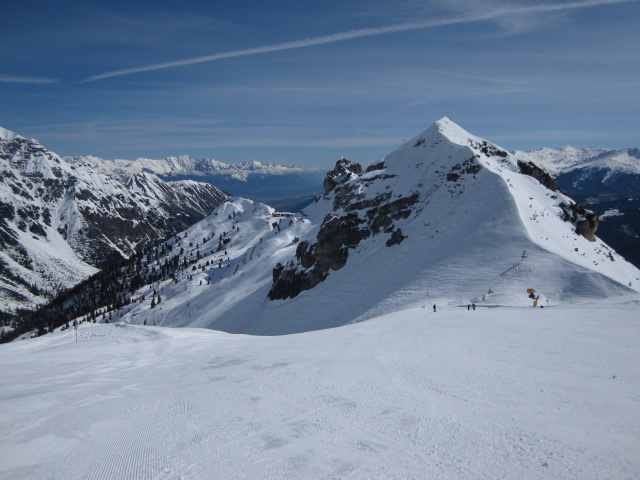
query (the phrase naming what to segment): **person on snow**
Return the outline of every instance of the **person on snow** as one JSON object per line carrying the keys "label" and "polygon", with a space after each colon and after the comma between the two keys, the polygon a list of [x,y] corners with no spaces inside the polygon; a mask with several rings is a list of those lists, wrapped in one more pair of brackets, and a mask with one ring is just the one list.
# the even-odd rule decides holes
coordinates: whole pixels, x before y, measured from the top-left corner
{"label": "person on snow", "polygon": [[433,312],[436,312],[436,304],[434,304],[433,307]]}
{"label": "person on snow", "polygon": [[475,312],[476,307],[475,303],[473,305],[472,303],[472,308]]}

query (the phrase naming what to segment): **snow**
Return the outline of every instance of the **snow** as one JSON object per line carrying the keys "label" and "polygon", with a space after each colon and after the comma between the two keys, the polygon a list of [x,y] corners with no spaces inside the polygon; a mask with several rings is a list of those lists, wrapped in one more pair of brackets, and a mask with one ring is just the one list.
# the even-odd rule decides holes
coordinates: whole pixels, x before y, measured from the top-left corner
{"label": "snow", "polygon": [[[282,335],[334,327],[362,321],[414,305],[427,293],[451,305],[498,304],[519,307],[531,305],[526,289],[534,288],[542,300],[558,305],[624,295],[640,289],[640,272],[599,240],[592,242],[575,233],[574,225],[560,220],[559,202],[572,202],[559,192],[551,192],[529,176],[519,174],[516,158],[504,151],[502,155],[485,155],[477,146],[485,141],[472,135],[445,117],[385,158],[385,169],[351,176],[344,185],[368,199],[390,191],[395,200],[419,192],[420,202],[409,217],[393,222],[407,238],[400,245],[386,246],[389,234],[372,235],[350,250],[347,264],[340,270],[332,271],[324,282],[292,299],[272,301],[266,299],[273,282],[273,267],[295,261],[296,240],[314,242],[325,215],[341,215],[343,211],[334,211],[332,191],[288,219],[275,217],[273,208],[237,197],[220,206],[211,216],[187,230],[181,244],[190,256],[195,256],[197,242],[202,259],[178,274],[177,283],[169,279],[140,289],[147,301],[127,306],[118,319],[126,323],[181,327],[203,327],[239,334],[239,323],[245,323],[244,332],[256,335]],[[472,157],[483,167],[477,173],[464,175],[457,183],[446,181],[446,171]],[[163,302],[151,310],[152,291],[159,291]],[[230,242],[217,252],[219,235],[225,231]],[[488,142],[486,146],[501,150]]]}
{"label": "snow", "polygon": [[209,158],[195,159],[187,155],[181,155],[176,157],[168,157],[161,159],[138,158],[134,160],[121,159],[107,160],[93,156],[63,157],[69,163],[78,165],[86,164],[107,175],[125,180],[130,176],[146,172],[165,177],[185,175],[201,176],[212,175],[229,176],[242,181],[246,181],[250,175],[279,175],[303,172],[307,170],[294,165],[288,166],[261,163],[257,161],[243,162],[232,164],[228,164]]}
{"label": "snow", "polygon": [[612,174],[626,173],[640,175],[640,154],[637,149],[615,150],[608,150],[594,147],[576,148],[567,146],[560,148],[546,148],[530,151],[515,151],[514,155],[521,160],[533,162],[546,170],[555,177],[561,174],[577,169],[583,170],[587,176],[591,170],[605,169]]}
{"label": "snow", "polygon": [[[324,194],[298,214],[282,216],[271,207],[241,198],[230,198],[209,217],[167,241],[167,257],[150,260],[154,269],[183,249],[187,257],[200,259],[172,278],[142,287],[133,296],[134,303],[113,314],[112,324],[80,324],[77,344],[73,329],[0,346],[0,479],[171,479],[248,478],[623,479],[640,476],[640,348],[640,272],[599,240],[591,243],[575,232],[575,226],[560,219],[560,203],[572,201],[519,172],[516,157],[443,118],[385,158],[383,168],[360,175],[350,174],[339,187],[363,200],[418,198],[408,215],[394,217],[393,226],[407,238],[388,248],[389,230],[372,235],[349,249],[347,263],[315,287],[287,300],[267,301],[275,264],[293,264],[299,241],[314,243],[324,217],[344,215],[353,204],[335,207],[336,190]],[[142,173],[128,188],[158,194],[161,187],[151,173]],[[112,180],[99,175],[85,180],[108,195]],[[526,289],[535,288],[541,308],[532,308]],[[174,166],[189,165],[190,157],[173,157]],[[65,210],[71,227],[78,207]],[[349,209],[363,219],[368,207]]]}
{"label": "snow", "polygon": [[[132,251],[126,251],[127,244],[133,246],[125,234],[136,236],[135,232],[123,230],[92,238],[91,227],[84,214],[88,213],[107,219],[120,219],[136,210],[140,220],[149,212],[168,218],[173,207],[189,202],[194,210],[204,212],[198,193],[191,192],[198,184],[192,181],[175,182],[170,185],[148,172],[133,177],[128,186],[105,174],[78,161],[74,166],[46,149],[35,140],[29,140],[5,129],[0,129],[0,149],[4,154],[4,160],[0,162],[0,176],[7,180],[0,182],[0,203],[11,207],[16,214],[8,216],[5,234],[16,239],[22,250],[9,246],[0,251],[0,263],[5,264],[5,272],[0,279],[0,310],[30,309],[44,303],[47,298],[35,294],[28,287],[15,283],[11,278],[19,278],[27,285],[35,285],[43,292],[55,292],[73,286],[99,270],[89,263],[100,263],[99,259],[90,259],[96,254],[94,244],[99,243],[106,248],[111,247],[111,254],[120,253],[126,258]],[[149,225],[156,235],[165,227]],[[139,221],[126,218],[124,224],[129,220],[133,226]],[[92,163],[100,160],[92,157]],[[220,198],[226,195],[219,191]],[[16,139],[16,145],[9,144]],[[214,189],[207,185],[209,191]]]}
{"label": "snow", "polygon": [[601,215],[599,216],[599,220],[602,221],[608,218],[620,216],[621,216],[625,215],[618,210],[620,209],[611,209],[606,211]]}
{"label": "snow", "polygon": [[234,335],[207,330],[114,325],[80,324],[77,344],[72,330],[0,346],[0,430],[0,479],[247,479],[317,478],[544,479],[628,479],[640,475],[640,368],[639,295],[596,302],[540,308],[498,306],[471,311],[428,296],[415,306],[354,325],[281,337]]}
{"label": "snow", "polygon": [[0,127],[0,139],[11,142],[12,141],[19,137],[17,134],[9,130],[2,127]]}

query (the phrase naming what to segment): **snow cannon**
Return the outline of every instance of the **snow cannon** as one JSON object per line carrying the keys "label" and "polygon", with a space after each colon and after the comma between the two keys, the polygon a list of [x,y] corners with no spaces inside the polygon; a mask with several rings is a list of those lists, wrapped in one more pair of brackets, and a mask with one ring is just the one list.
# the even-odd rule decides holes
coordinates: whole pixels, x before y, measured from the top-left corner
{"label": "snow cannon", "polygon": [[536,296],[535,291],[536,290],[532,288],[528,288],[527,291],[528,295],[529,293],[528,297],[533,300],[533,306],[534,308],[537,307],[539,298],[539,295]]}

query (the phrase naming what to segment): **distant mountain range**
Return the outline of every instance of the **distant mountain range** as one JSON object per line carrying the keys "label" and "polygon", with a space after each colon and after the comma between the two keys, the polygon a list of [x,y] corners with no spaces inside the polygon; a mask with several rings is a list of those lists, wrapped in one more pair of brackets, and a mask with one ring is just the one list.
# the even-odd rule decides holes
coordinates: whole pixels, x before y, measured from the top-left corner
{"label": "distant mountain range", "polygon": [[37,142],[0,127],[0,315],[19,308],[32,308],[45,302],[61,290],[73,286],[105,266],[128,257],[145,246],[184,229],[205,217],[227,197],[223,192],[210,184],[191,181],[166,182],[151,174],[142,172],[116,177],[101,172],[88,163],[77,162],[69,163]]}
{"label": "distant mountain range", "polygon": [[70,320],[127,323],[179,327],[203,327],[232,332],[268,335],[294,333],[340,326],[416,305],[436,309],[436,305],[544,306],[623,295],[640,291],[640,271],[596,236],[599,218],[563,193],[544,169],[470,133],[445,117],[380,161],[366,168],[342,158],[324,179],[322,192],[301,212],[285,215],[264,204],[237,197],[228,199],[206,218],[162,243],[149,247],[125,265],[110,268],[31,317],[28,326],[44,332]]}
{"label": "distant mountain range", "polygon": [[228,164],[210,158],[196,159],[185,155],[160,159],[139,158],[134,160],[105,160],[94,156],[78,157],[64,157],[71,164],[88,165],[104,174],[123,180],[134,174],[151,173],[166,181],[189,180],[209,183],[232,195],[247,197],[285,211],[296,211],[307,205],[320,191],[325,172],[318,169],[306,169],[296,166],[285,166],[270,164],[263,164],[257,161]]}

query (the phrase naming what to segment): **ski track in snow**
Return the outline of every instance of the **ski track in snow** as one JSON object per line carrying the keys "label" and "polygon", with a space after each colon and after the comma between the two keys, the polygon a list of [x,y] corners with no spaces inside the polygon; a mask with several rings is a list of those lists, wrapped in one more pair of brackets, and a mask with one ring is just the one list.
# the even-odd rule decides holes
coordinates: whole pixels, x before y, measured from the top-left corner
{"label": "ski track in snow", "polygon": [[77,345],[70,330],[0,347],[3,374],[0,378],[0,479],[243,479],[323,478],[542,479],[628,479],[640,475],[637,453],[640,442],[640,309],[637,296],[577,306],[568,305],[543,309],[509,307],[479,308],[475,312],[439,301],[438,311],[416,307],[345,327],[278,337],[255,337],[195,329],[173,329],[124,325],[81,324]]}

